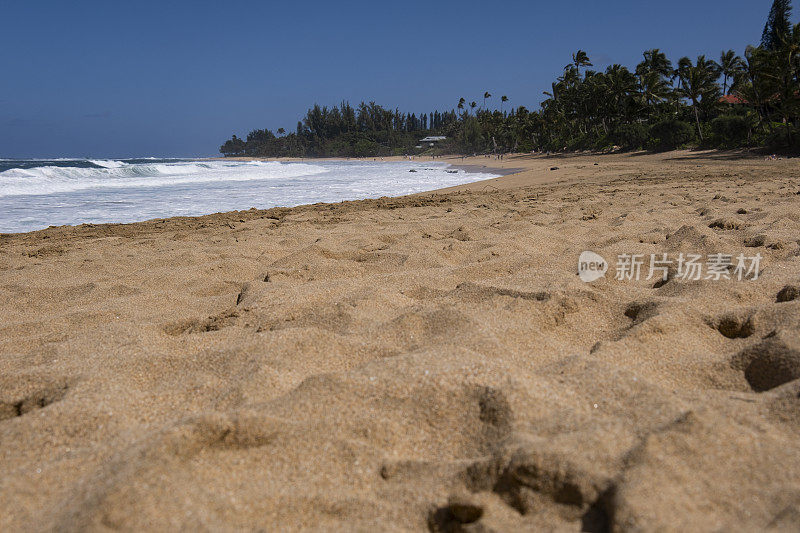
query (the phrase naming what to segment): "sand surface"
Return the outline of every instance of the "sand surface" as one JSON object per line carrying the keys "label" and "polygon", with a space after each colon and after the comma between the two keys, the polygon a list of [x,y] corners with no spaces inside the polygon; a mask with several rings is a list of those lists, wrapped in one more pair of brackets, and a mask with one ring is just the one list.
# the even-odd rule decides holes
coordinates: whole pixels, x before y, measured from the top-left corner
{"label": "sand surface", "polygon": [[[681,152],[659,155],[475,158],[462,163],[527,171],[442,192],[407,197],[170,219],[127,225],[65,227],[0,238],[0,531],[282,530],[411,531],[797,530],[800,517],[800,160],[765,161],[726,154]],[[614,280],[616,255],[679,253],[763,255],[757,281],[681,280]],[[613,263],[605,278],[587,285],[576,276],[578,255],[589,249]]]}

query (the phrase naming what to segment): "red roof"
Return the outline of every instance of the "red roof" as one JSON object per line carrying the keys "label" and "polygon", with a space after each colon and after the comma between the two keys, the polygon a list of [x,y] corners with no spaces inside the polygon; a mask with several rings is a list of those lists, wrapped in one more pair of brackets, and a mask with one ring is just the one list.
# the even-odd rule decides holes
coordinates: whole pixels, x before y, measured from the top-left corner
{"label": "red roof", "polygon": [[719,100],[720,103],[729,104],[739,105],[744,104],[748,104],[749,102],[743,98],[737,95],[732,94],[722,96]]}

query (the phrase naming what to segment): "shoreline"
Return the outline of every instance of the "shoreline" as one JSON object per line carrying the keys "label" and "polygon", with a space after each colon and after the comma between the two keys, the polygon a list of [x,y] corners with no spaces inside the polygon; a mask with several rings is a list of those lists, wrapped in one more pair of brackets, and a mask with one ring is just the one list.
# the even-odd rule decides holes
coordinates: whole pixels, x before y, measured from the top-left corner
{"label": "shoreline", "polygon": [[[243,211],[226,211],[206,213],[202,215],[161,217],[130,222],[91,223],[59,225],[26,232],[16,232],[8,233],[0,232],[0,237],[5,236],[33,233],[55,228],[90,226],[116,226],[130,224],[138,224],[156,220],[164,220],[172,218],[195,218]],[[488,165],[470,164],[449,164],[452,168],[462,170],[467,173],[488,174],[496,174],[502,177],[506,175],[524,170],[520,168],[516,169],[497,167]],[[282,158],[278,159],[256,158],[199,158],[195,161],[206,161],[210,160],[219,161],[227,160],[242,161],[272,161],[292,163],[296,162],[329,161],[347,161],[343,159],[328,158],[310,159]],[[288,207],[284,206],[276,206],[267,209],[289,209],[313,204],[302,204],[297,206]],[[406,158],[394,158],[389,161],[375,161],[378,162],[406,162]],[[433,193],[436,189],[413,193],[407,196]],[[355,201],[373,199],[378,198],[377,196],[347,201]],[[365,158],[357,161],[372,161],[372,159]],[[389,198],[398,198],[404,195],[385,197]],[[440,161],[431,160],[435,163]],[[495,178],[487,178],[490,180]]]}
{"label": "shoreline", "polygon": [[[502,167],[497,167],[489,165],[467,164],[455,164],[451,163],[452,168],[463,170],[468,173],[479,173],[498,174],[502,177],[513,174],[524,172],[526,168],[520,167],[516,168]],[[494,180],[498,178],[490,178]]]}
{"label": "shoreline", "polygon": [[[532,185],[542,185],[563,180],[563,170],[582,171],[588,175],[592,174],[590,167],[603,161],[603,169],[610,162],[617,167],[660,164],[664,162],[674,162],[691,167],[695,161],[703,161],[716,166],[758,162],[764,159],[737,151],[723,151],[715,150],[697,151],[684,150],[662,153],[639,152],[610,154],[511,154],[498,166],[493,159],[490,164],[484,156],[444,156],[434,159],[423,158],[413,160],[420,162],[445,162],[456,168],[473,173],[493,173],[501,176],[478,181],[406,195],[370,198],[343,201],[349,203],[387,198],[398,199],[456,192],[481,191],[496,189],[505,190]],[[118,228],[122,226],[130,226],[166,223],[171,220],[188,221],[212,218],[234,218],[243,214],[249,218],[255,213],[300,209],[318,205],[336,205],[343,202],[329,203],[324,202],[288,207],[280,206],[264,209],[215,212],[202,215],[165,217],[125,223],[88,223],[77,225],[54,226],[28,232],[14,233],[0,233],[0,240],[62,229],[77,228]],[[334,161],[374,161],[376,158],[283,158],[221,157],[217,158],[199,158],[198,160],[268,161],[291,162]],[[401,156],[388,156],[382,162],[405,162],[408,158]],[[764,162],[777,164],[784,160]],[[553,171],[554,165],[561,165],[557,171]]]}

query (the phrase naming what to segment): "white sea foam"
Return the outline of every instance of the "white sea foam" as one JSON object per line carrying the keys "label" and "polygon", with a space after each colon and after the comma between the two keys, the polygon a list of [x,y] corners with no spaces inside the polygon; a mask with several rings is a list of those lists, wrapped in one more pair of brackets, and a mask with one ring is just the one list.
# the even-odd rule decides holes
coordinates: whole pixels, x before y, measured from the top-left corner
{"label": "white sea foam", "polygon": [[174,161],[154,160],[143,163],[113,160],[78,160],[95,166],[88,168],[77,166],[37,166],[30,168],[13,168],[0,173],[0,232],[30,231],[51,225],[134,221],[173,216],[204,214],[223,211],[359,199],[410,194],[495,177],[491,174],[456,172],[444,163],[325,162],[301,163],[221,161]]}
{"label": "white sea foam", "polygon": [[52,166],[12,169],[0,173],[0,197],[31,195],[44,195],[102,189],[128,189],[164,187],[197,183],[261,180],[305,176],[327,172],[325,168],[315,165],[272,162],[253,164],[230,162],[202,162],[131,164],[118,161],[93,160],[89,162],[104,168],[92,168]]}
{"label": "white sea foam", "polygon": [[115,160],[87,160],[90,162],[100,167],[107,168],[120,168],[127,165],[124,162]]}

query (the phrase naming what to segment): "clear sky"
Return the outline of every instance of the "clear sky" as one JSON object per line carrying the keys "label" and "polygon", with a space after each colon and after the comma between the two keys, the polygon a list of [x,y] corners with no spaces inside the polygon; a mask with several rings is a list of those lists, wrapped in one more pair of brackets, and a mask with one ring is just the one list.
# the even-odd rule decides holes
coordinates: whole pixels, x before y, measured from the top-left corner
{"label": "clear sky", "polygon": [[634,67],[645,49],[659,47],[674,61],[684,55],[706,54],[716,59],[723,48],[743,52],[745,46],[759,41],[772,0],[570,1],[308,1],[170,1],[156,2],[3,0],[0,4],[3,22],[0,32],[0,157],[92,156],[97,157],[213,155],[225,138],[261,127],[294,129],[297,121],[313,103],[332,105],[345,99],[355,104],[363,100],[411,112],[452,109],[460,96],[480,102],[484,91],[510,97],[510,104],[536,108],[550,84],[577,49],[586,49],[597,68],[616,62]]}

